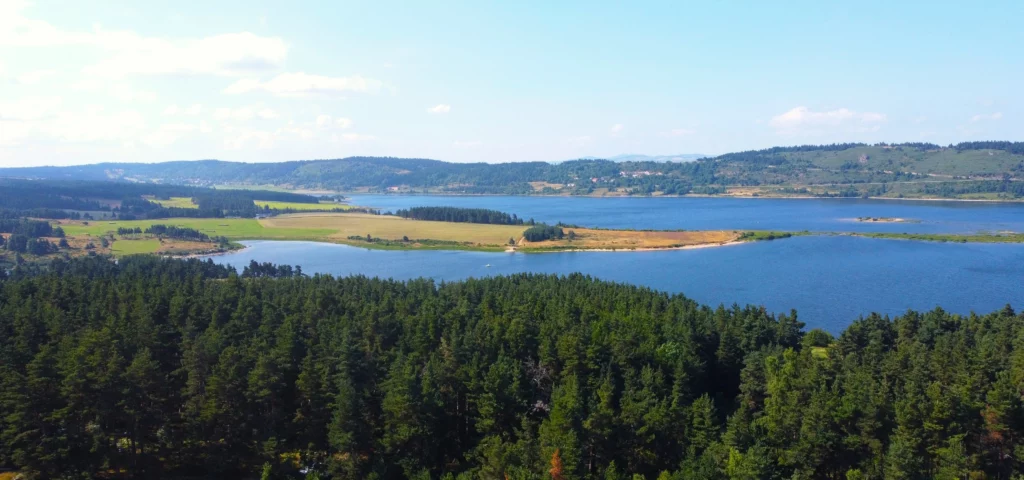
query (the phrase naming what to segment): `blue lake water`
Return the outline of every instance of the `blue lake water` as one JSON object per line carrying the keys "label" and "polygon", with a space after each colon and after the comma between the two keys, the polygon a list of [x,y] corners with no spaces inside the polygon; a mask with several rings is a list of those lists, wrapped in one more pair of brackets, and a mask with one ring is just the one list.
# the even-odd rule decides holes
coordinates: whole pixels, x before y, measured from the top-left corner
{"label": "blue lake water", "polygon": [[[426,277],[442,281],[525,272],[564,274],[580,272],[611,281],[643,285],[659,290],[682,293],[709,306],[734,303],[763,305],[773,313],[795,309],[806,324],[838,333],[855,318],[874,311],[892,316],[910,309],[929,310],[938,306],[957,313],[988,313],[1008,303],[1024,309],[1024,244],[959,244],[870,239],[841,236],[813,236],[716,248],[644,252],[595,252],[520,254],[449,251],[384,251],[321,243],[253,241],[246,250],[212,258],[240,269],[251,260],[301,266],[306,273],[326,273],[340,276],[356,274],[399,279]],[[443,205],[492,208],[535,219],[616,228],[755,229],[928,232],[1024,231],[1024,205],[981,203],[925,202],[889,202],[854,200],[807,200],[656,198],[592,199],[584,198],[359,196],[352,203],[390,209],[421,205]],[[866,224],[850,220],[860,216],[915,218],[921,223],[891,224]]]}
{"label": "blue lake water", "polygon": [[[1024,203],[875,200],[849,199],[772,199],[728,198],[609,198],[561,197],[356,195],[351,197],[351,203],[389,211],[416,206],[447,206],[494,209],[549,223],[560,221],[585,226],[633,229],[736,229],[885,232],[967,233],[981,231],[1011,231],[1024,232]],[[868,223],[855,221],[857,217],[888,217],[909,219],[916,223]]]}

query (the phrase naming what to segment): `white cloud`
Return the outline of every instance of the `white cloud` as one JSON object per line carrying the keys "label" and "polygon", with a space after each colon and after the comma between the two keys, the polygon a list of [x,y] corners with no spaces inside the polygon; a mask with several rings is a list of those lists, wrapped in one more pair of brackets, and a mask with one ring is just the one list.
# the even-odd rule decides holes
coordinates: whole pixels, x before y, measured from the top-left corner
{"label": "white cloud", "polygon": [[451,106],[447,104],[440,104],[426,109],[427,113],[438,114],[446,114],[450,112]]}
{"label": "white cloud", "polygon": [[63,99],[59,97],[25,97],[10,103],[6,103],[0,104],[0,120],[15,120],[19,121],[44,119],[52,116],[58,111]]}
{"label": "white cloud", "polygon": [[255,114],[262,119],[275,119],[279,117],[278,113],[270,108],[265,108],[260,110]]}
{"label": "white cloud", "polygon": [[34,85],[40,83],[42,80],[55,74],[56,70],[35,70],[19,75],[17,78],[18,83],[25,85]]}
{"label": "white cloud", "polygon": [[117,78],[134,74],[148,75],[181,74],[185,75],[208,74],[226,76],[241,75],[280,67],[287,54],[288,47],[280,38],[259,36],[248,32],[223,34],[198,39],[180,40],[173,41],[161,39],[144,38],[128,32],[123,34],[125,42],[132,42],[137,46],[130,50],[118,52],[114,57],[85,68],[84,73],[111,78]]}
{"label": "white cloud", "polygon": [[329,115],[323,114],[316,117],[316,126],[322,129],[333,128],[347,129],[351,127],[353,123],[351,119],[345,118],[334,118]]}
{"label": "white cloud", "polygon": [[694,134],[695,132],[694,130],[686,128],[675,128],[663,133],[663,136],[670,137],[675,137],[686,136]]}
{"label": "white cloud", "polygon": [[214,110],[213,117],[218,120],[239,120],[243,121],[252,119],[256,113],[254,107],[226,108],[222,107]]}
{"label": "white cloud", "polygon": [[273,132],[263,131],[245,131],[231,137],[225,139],[223,143],[223,147],[228,150],[239,150],[249,146],[254,146],[260,149],[267,149],[273,147],[277,138]]}
{"label": "white cloud", "polygon": [[813,111],[806,107],[800,106],[772,118],[768,123],[781,134],[800,134],[815,133],[827,129],[836,129],[856,131],[876,130],[879,124],[887,120],[886,114],[870,112],[858,112],[843,108],[835,110],[818,112]]}
{"label": "white cloud", "polygon": [[143,36],[135,32],[106,30],[97,25],[90,31],[76,31],[64,30],[41,20],[27,18],[20,13],[28,3],[17,0],[0,0],[0,46],[14,47],[85,46],[111,51],[114,55],[82,70],[87,74],[107,78],[120,78],[128,75],[187,74],[240,75],[279,67],[287,54],[288,47],[282,39],[274,37],[264,37],[249,32],[227,33],[195,39],[171,39]]}
{"label": "white cloud", "polygon": [[184,116],[196,116],[202,113],[203,109],[202,104],[196,104],[186,107],[180,107],[172,104],[163,111],[163,114],[167,116],[175,116],[179,115]]}
{"label": "white cloud", "polygon": [[109,112],[94,106],[81,111],[63,112],[47,118],[9,122],[5,122],[4,128],[0,130],[0,145],[18,145],[29,139],[36,141],[67,143],[87,143],[106,142],[131,139],[144,128],[145,122],[141,114],[133,110],[116,112]]}
{"label": "white cloud", "polygon": [[378,80],[359,76],[345,77],[330,77],[300,73],[283,73],[265,82],[255,79],[240,79],[225,89],[223,93],[232,94],[239,94],[251,92],[265,92],[280,96],[331,95],[337,95],[346,92],[376,93],[384,84]]}
{"label": "white cloud", "polygon": [[177,124],[166,124],[162,125],[155,131],[141,135],[140,139],[144,145],[156,148],[163,148],[171,145],[185,135],[192,132],[199,131],[201,127],[197,125],[176,123]]}
{"label": "white cloud", "polygon": [[456,148],[473,148],[482,145],[482,141],[455,141],[452,145]]}
{"label": "white cloud", "polygon": [[345,133],[340,135],[336,135],[332,137],[332,141],[339,141],[349,143],[374,140],[377,138],[372,135],[363,134],[355,133]]}
{"label": "white cloud", "polygon": [[76,91],[83,92],[104,93],[123,102],[151,102],[157,98],[156,94],[149,91],[137,89],[126,83],[121,82],[113,83],[97,78],[85,78],[71,85],[71,88]]}
{"label": "white cloud", "polygon": [[970,122],[975,123],[983,121],[994,120],[1000,120],[1004,115],[1000,112],[996,112],[991,114],[979,114],[975,115],[970,118]]}
{"label": "white cloud", "polygon": [[625,127],[625,125],[618,123],[619,124],[614,124],[610,129],[610,133],[612,137],[618,136],[622,133]]}

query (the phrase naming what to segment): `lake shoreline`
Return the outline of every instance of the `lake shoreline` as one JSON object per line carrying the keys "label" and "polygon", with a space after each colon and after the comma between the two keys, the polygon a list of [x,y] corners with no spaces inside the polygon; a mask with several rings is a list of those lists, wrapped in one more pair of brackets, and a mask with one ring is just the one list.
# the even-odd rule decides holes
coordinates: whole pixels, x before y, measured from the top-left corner
{"label": "lake shoreline", "polygon": [[431,197],[515,197],[603,199],[621,199],[688,198],[729,199],[763,199],[786,200],[862,200],[942,202],[987,203],[1012,204],[1019,204],[1024,203],[1024,198],[1018,199],[967,199],[932,197],[901,198],[872,196],[868,197],[832,197],[804,195],[784,195],[780,196],[764,195],[710,195],[706,194],[664,195],[577,195],[478,193],[398,193],[380,192],[376,193],[364,192],[340,192],[347,196],[373,196],[414,197],[418,196]]}

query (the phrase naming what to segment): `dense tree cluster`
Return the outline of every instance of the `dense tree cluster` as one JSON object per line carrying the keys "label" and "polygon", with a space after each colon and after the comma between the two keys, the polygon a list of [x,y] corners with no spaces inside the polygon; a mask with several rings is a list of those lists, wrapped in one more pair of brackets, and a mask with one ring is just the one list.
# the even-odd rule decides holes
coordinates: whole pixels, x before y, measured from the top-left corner
{"label": "dense tree cluster", "polygon": [[144,232],[148,234],[177,239],[204,242],[210,241],[210,237],[206,234],[192,228],[182,227],[171,225],[155,224],[146,228]]}
{"label": "dense tree cluster", "polygon": [[21,234],[11,234],[4,243],[0,243],[6,250],[17,253],[26,253],[34,255],[45,255],[59,251],[58,246],[47,240],[42,238],[36,238]]}
{"label": "dense tree cluster", "polygon": [[994,141],[976,141],[972,142],[963,142],[950,146],[958,151],[969,150],[999,150],[1018,155],[1024,155],[1024,142]]}
{"label": "dense tree cluster", "polygon": [[10,233],[23,235],[29,237],[37,237],[64,236],[63,230],[58,227],[56,229],[47,221],[30,220],[23,218],[5,218],[0,215],[0,233]]}
{"label": "dense tree cluster", "polygon": [[242,278],[286,278],[302,276],[302,271],[300,266],[293,267],[288,265],[277,265],[267,262],[260,263],[252,260],[249,265],[245,266],[242,273]]}
{"label": "dense tree cluster", "polygon": [[564,230],[559,226],[541,225],[537,225],[531,227],[524,231],[523,235],[526,240],[532,242],[536,242],[553,239],[562,239],[564,236]]}
{"label": "dense tree cluster", "polygon": [[[36,180],[0,178],[0,210],[6,211],[8,216],[58,219],[63,218],[77,219],[83,216],[82,212],[111,212],[126,220],[153,218],[173,218],[177,217],[210,218],[229,216],[252,217],[259,212],[253,200],[290,202],[295,203],[318,203],[319,199],[313,196],[284,192],[253,190],[219,190],[207,188],[160,184],[100,181]],[[151,196],[157,198],[184,197],[193,198],[198,208],[164,207],[158,203],[148,200],[143,196]],[[51,173],[55,167],[39,167]],[[71,167],[81,169],[86,167]]]}
{"label": "dense tree cluster", "polygon": [[400,217],[421,220],[467,223],[513,225],[522,225],[525,221],[516,215],[494,210],[474,208],[440,207],[424,206],[426,207],[414,207],[407,209],[399,209],[394,213]]}
{"label": "dense tree cluster", "polygon": [[958,195],[984,193],[1000,193],[1015,197],[1024,197],[1024,182],[1016,181],[1004,180],[1002,181],[983,181],[961,182],[945,182],[925,184],[923,188],[923,192],[929,194],[944,197],[954,197]]}
{"label": "dense tree cluster", "polygon": [[203,472],[223,478],[266,473],[277,478],[301,478],[300,469],[323,478],[569,479],[840,478],[1008,478],[1020,472],[1024,435],[1024,318],[1008,308],[988,315],[955,316],[940,310],[888,320],[874,315],[853,322],[836,340],[823,331],[804,332],[795,314],[774,316],[757,307],[707,308],[681,296],[573,276],[516,275],[438,285],[429,280],[399,282],[359,277],[244,278],[209,262],[130,257],[116,264],[94,258],[55,264],[50,273],[28,275],[19,271],[0,283],[0,464],[42,478],[73,478],[118,472],[150,478]]}

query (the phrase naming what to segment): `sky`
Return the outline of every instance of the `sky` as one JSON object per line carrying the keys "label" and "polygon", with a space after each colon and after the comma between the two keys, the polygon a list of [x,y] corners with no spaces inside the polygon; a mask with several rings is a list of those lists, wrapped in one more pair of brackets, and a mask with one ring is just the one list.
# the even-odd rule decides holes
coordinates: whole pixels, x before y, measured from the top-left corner
{"label": "sky", "polygon": [[973,140],[1024,140],[1023,1],[678,2],[527,1],[517,2],[264,1],[94,0],[88,2],[0,0],[0,167],[205,159],[259,162],[369,155],[431,158],[459,162],[551,161],[622,154],[714,154],[784,145],[848,142],[930,142],[944,144]]}

